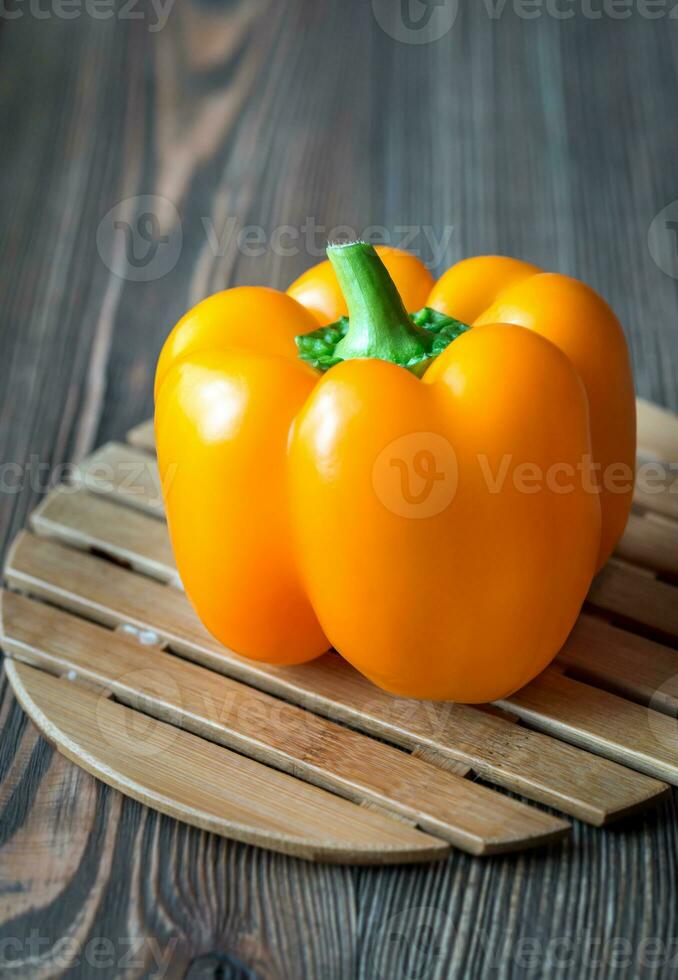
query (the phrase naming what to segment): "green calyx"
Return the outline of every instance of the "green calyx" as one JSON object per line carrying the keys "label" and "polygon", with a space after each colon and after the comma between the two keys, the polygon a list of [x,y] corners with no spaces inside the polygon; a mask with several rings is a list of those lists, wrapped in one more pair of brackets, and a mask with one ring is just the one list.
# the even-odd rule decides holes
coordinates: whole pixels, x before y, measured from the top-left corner
{"label": "green calyx", "polygon": [[347,304],[349,315],[332,324],[295,338],[300,358],[318,370],[325,371],[342,361],[360,358],[374,358],[391,362],[421,376],[434,358],[462,333],[468,330],[469,326],[427,307],[413,314],[408,314],[389,274],[373,247],[361,242],[328,247],[327,254],[334,268]]}
{"label": "green calyx", "polygon": [[[409,316],[411,323],[427,332],[427,351],[415,355],[407,363],[400,364],[420,377],[434,358],[444,351],[449,344],[463,333],[469,330],[469,326],[427,307]],[[339,344],[346,336],[349,330],[349,317],[342,317],[339,321],[295,338],[300,358],[319,371],[324,372],[344,360],[351,359],[342,356],[337,350]],[[379,358],[387,361],[393,358]]]}

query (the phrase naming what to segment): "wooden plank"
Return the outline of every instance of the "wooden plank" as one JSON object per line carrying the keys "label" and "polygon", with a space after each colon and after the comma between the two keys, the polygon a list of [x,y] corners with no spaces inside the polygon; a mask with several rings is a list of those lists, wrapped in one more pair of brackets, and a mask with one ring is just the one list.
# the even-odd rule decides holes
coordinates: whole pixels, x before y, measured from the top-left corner
{"label": "wooden plank", "polygon": [[155,453],[155,445],[154,422],[152,418],[140,423],[128,431],[126,435],[126,440],[131,446],[149,453]]}
{"label": "wooden plank", "polygon": [[656,474],[650,475],[652,471],[648,468],[642,468],[638,470],[633,498],[634,506],[643,511],[658,514],[678,522],[678,475],[675,471],[663,477],[658,482]]}
{"label": "wooden plank", "polygon": [[31,525],[37,534],[55,538],[73,547],[99,550],[139,571],[165,582],[179,585],[166,526],[163,522],[153,520],[134,510],[123,510],[104,494],[92,494],[83,486],[61,485],[51,492],[31,515]]}
{"label": "wooden plank", "polygon": [[639,451],[655,456],[661,460],[678,462],[678,416],[666,409],[644,399],[638,397],[636,401],[637,419],[637,439]]}
{"label": "wooden plank", "polygon": [[630,563],[642,566],[662,574],[678,576],[678,523],[660,517],[651,512],[642,516],[632,513],[623,536],[615,549],[618,557]]}
{"label": "wooden plank", "polygon": [[644,511],[660,514],[678,522],[678,417],[670,411],[642,399],[637,399],[637,418],[639,459],[634,496],[634,505]]}
{"label": "wooden plank", "polygon": [[670,638],[678,638],[678,587],[657,580],[651,571],[612,558],[595,578],[586,600],[593,606],[614,614],[623,620],[639,624]]}
{"label": "wooden plank", "polygon": [[598,617],[583,613],[556,661],[571,676],[643,704],[651,705],[654,709],[675,716],[678,711],[678,651],[615,626]]}
{"label": "wooden plank", "polygon": [[3,647],[16,657],[61,675],[72,671],[78,678],[110,689],[117,699],[128,705],[360,803],[370,802],[401,815],[425,830],[473,854],[488,854],[527,848],[548,842],[566,833],[569,824],[415,757],[267,694],[165,652],[145,648],[133,640],[79,618],[11,593],[5,593],[2,599]]}
{"label": "wooden plank", "polygon": [[24,664],[10,662],[5,666],[17,699],[45,737],[66,757],[113,787],[159,811],[199,827],[239,840],[308,859],[369,864],[429,860],[446,856],[447,844],[386,816],[376,814],[325,791],[161,721],[153,721],[151,730],[143,715],[73,683]]}
{"label": "wooden plank", "polygon": [[673,718],[568,677],[553,668],[546,668],[534,681],[499,704],[540,729],[587,750],[600,753],[623,764],[678,785],[678,730]]}
{"label": "wooden plank", "polygon": [[48,540],[40,540],[24,532],[18,537],[6,562],[6,578],[14,587],[113,627],[126,622],[155,631],[176,651],[204,665],[317,712],[412,749],[426,747],[473,768],[486,779],[596,824],[605,823],[661,796],[665,786],[542,735],[522,729],[505,719],[468,706],[395,698],[375,687],[334,653],[294,668],[279,668],[242,658],[218,644],[199,623],[185,596],[130,571]]}
{"label": "wooden plank", "polygon": [[94,493],[103,494],[126,505],[161,518],[164,514],[161,483],[156,460],[147,453],[119,443],[111,442],[101,447],[81,462],[75,469],[73,475],[75,481]]}

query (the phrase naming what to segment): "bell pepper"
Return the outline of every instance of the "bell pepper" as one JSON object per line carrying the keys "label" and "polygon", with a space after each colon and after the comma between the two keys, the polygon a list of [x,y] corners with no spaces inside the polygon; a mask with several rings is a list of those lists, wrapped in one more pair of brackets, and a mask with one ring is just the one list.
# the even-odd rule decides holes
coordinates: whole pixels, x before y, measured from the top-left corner
{"label": "bell pepper", "polygon": [[635,432],[633,385],[623,331],[609,307],[587,285],[509,258],[481,257],[454,265],[436,284],[416,257],[377,252],[363,243],[328,247],[329,260],[306,273],[286,294],[262,287],[236,287],[207,298],[180,320],[165,343],[156,372],[156,441],[170,535],[180,576],[197,613],[213,636],[241,655],[277,664],[297,664],[319,656],[331,646],[378,685],[398,695],[479,703],[505,696],[531,680],[558,652],[576,619],[594,574],[621,535],[630,506]]}

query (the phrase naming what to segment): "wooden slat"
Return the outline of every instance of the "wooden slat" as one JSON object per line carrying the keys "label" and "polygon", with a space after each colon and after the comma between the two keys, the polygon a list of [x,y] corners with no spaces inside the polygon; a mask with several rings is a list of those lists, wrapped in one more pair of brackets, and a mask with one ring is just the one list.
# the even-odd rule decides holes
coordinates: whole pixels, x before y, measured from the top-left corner
{"label": "wooden slat", "polygon": [[122,444],[111,442],[102,446],[80,463],[74,470],[74,479],[93,493],[98,493],[155,516],[162,517],[164,513],[161,483],[156,460],[147,453]]}
{"label": "wooden slat", "polygon": [[623,764],[678,785],[678,730],[675,719],[568,677],[553,668],[548,668],[532,682],[515,694],[498,703],[540,729],[588,750],[600,753]]}
{"label": "wooden slat", "polygon": [[135,569],[165,582],[179,584],[166,526],[163,522],[152,520],[134,510],[124,511],[105,495],[91,493],[83,486],[60,486],[51,492],[31,515],[30,522],[37,534],[55,538],[74,547],[100,550]]}
{"label": "wooden slat", "polygon": [[18,700],[40,730],[65,756],[108,784],[170,816],[229,837],[305,858],[366,864],[428,860],[446,856],[448,845],[399,821],[365,809],[318,788],[160,721],[153,721],[150,739],[148,719],[79,685],[11,660],[5,666]]}
{"label": "wooden slat", "polygon": [[664,476],[658,481],[652,466],[648,470],[642,466],[638,469],[634,491],[634,506],[640,510],[658,514],[678,522],[678,464],[674,464],[670,472],[663,466]]}
{"label": "wooden slat", "polygon": [[639,397],[636,401],[637,417],[637,439],[639,451],[651,454],[662,460],[678,462],[678,417],[670,411]]}
{"label": "wooden slat", "polygon": [[678,587],[657,580],[651,571],[612,558],[594,580],[586,600],[593,606],[614,614],[624,620],[640,624],[671,638],[678,638]]}
{"label": "wooden slat", "polygon": [[126,441],[134,447],[150,453],[155,453],[155,440],[154,425],[153,418],[140,423],[127,432],[126,437]]}
{"label": "wooden slat", "polygon": [[642,510],[678,521],[678,417],[669,411],[642,399],[637,399],[637,419],[639,459],[634,497],[634,505]]}
{"label": "wooden slat", "polygon": [[625,532],[616,549],[617,556],[626,561],[668,575],[678,575],[678,522],[671,521],[649,512],[642,516],[631,513]]}
{"label": "wooden slat", "polygon": [[641,703],[650,704],[656,710],[661,710],[675,717],[678,710],[678,651],[614,626],[595,616],[582,614],[556,662],[565,668],[567,674]]}
{"label": "wooden slat", "polygon": [[126,622],[156,631],[176,651],[211,668],[296,703],[412,749],[423,746],[440,752],[447,758],[468,765],[489,780],[599,825],[661,796],[665,787],[602,759],[598,759],[539,734],[522,729],[507,720],[467,706],[395,698],[378,689],[334,653],[296,668],[278,668],[239,657],[218,644],[198,622],[185,596],[148,579],[99,559],[76,551],[49,540],[40,540],[24,532],[16,541],[6,563],[6,578],[13,586],[111,626]]}
{"label": "wooden slat", "polygon": [[149,714],[361,803],[372,802],[411,820],[421,828],[473,854],[490,854],[540,845],[566,833],[569,824],[406,753],[233,680],[162,651],[151,650],[130,639],[82,619],[12,593],[5,593],[2,602],[3,647],[16,657],[59,674],[71,671],[84,680],[110,689],[118,700]]}

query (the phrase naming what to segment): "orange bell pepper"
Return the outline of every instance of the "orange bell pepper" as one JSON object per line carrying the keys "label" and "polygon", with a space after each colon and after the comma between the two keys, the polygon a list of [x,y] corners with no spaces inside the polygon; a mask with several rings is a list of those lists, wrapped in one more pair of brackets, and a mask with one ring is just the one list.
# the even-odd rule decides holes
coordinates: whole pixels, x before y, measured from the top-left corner
{"label": "orange bell pepper", "polygon": [[[301,663],[333,646],[358,669],[388,691],[408,696],[478,702],[504,697],[534,677],[555,656],[575,622],[593,575],[622,532],[630,504],[635,426],[632,378],[623,333],[611,310],[592,290],[576,281],[507,258],[473,258],[452,268],[435,284],[415,257],[380,260],[374,249],[358,243],[328,248],[330,262],[306,273],[286,294],[259,287],[233,288],[202,301],[177,324],[162,350],[156,376],[156,440],[171,540],[182,582],[203,623],[219,640],[244,656],[280,664]],[[408,316],[398,290],[416,307],[425,295],[430,309]]]}

